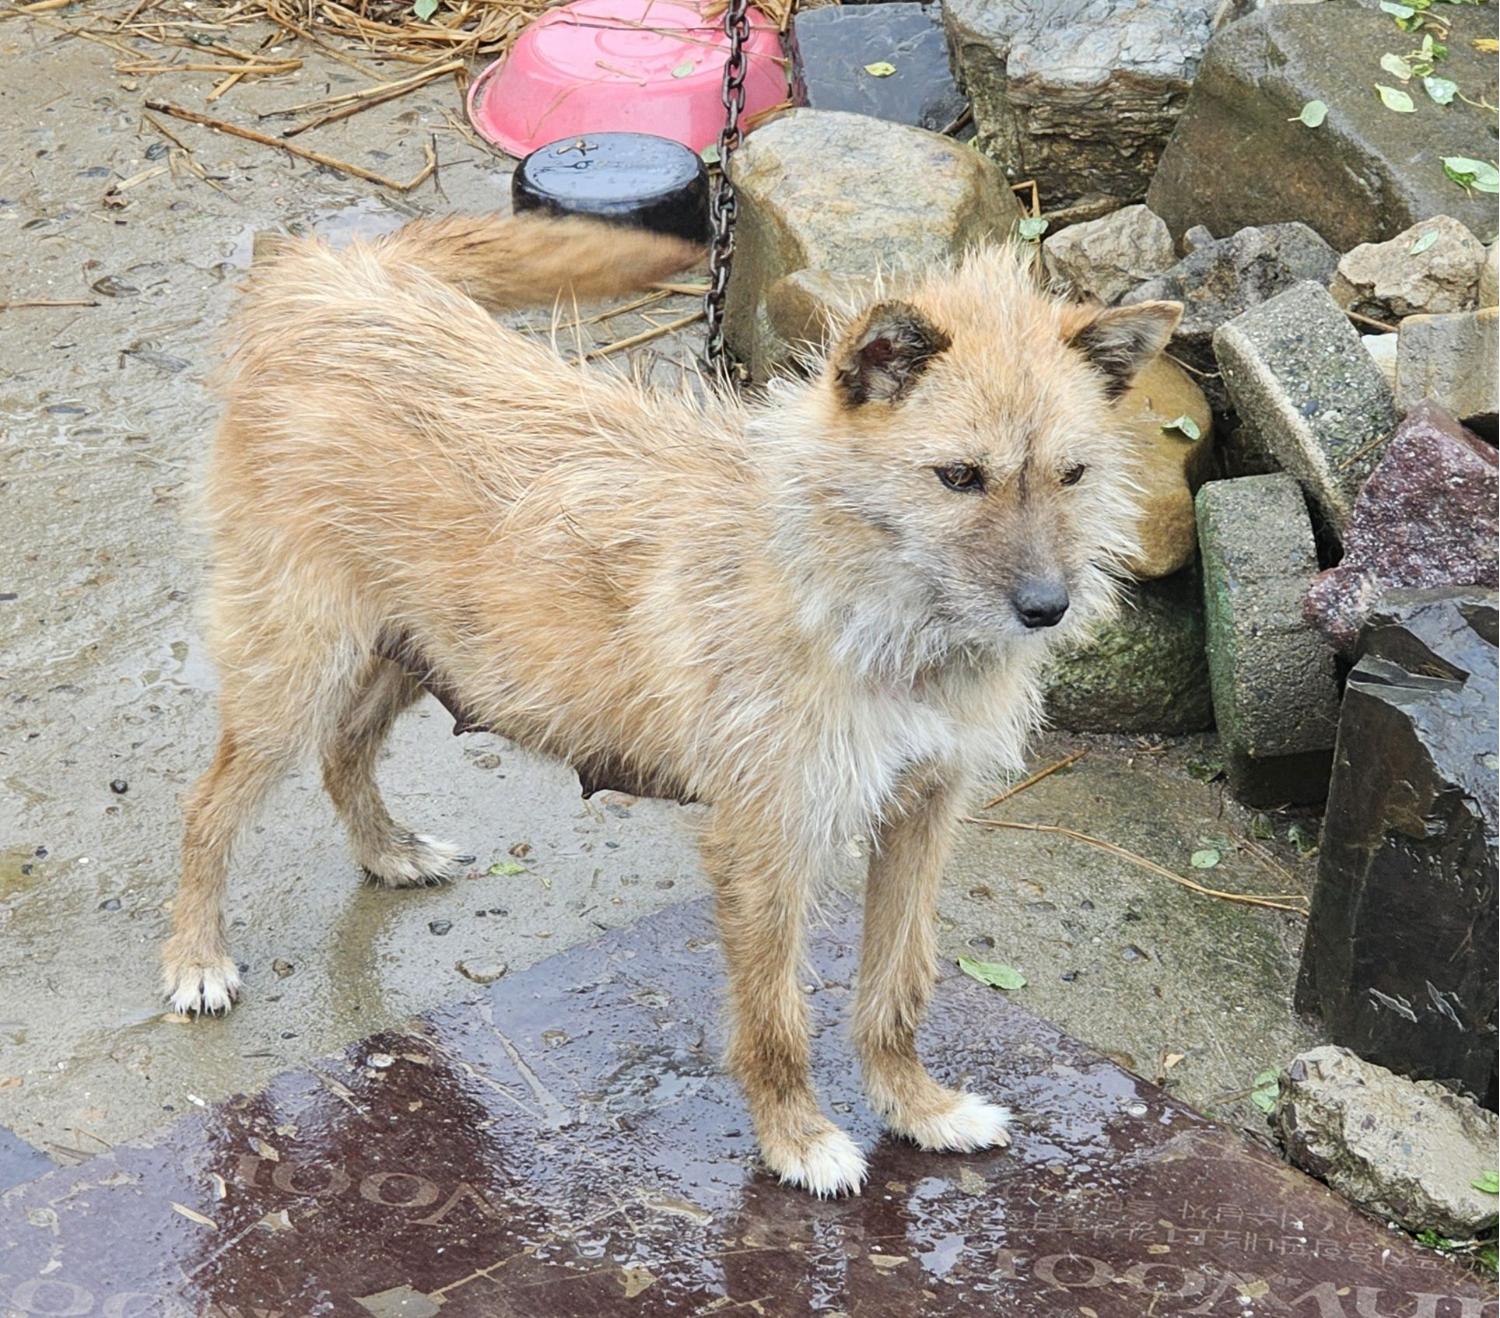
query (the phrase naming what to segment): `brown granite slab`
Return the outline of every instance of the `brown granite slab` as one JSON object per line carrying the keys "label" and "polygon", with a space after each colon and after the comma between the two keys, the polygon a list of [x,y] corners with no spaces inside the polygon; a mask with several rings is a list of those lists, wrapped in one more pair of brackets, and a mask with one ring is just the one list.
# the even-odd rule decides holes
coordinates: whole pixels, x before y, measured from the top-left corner
{"label": "brown granite slab", "polygon": [[861,1101],[845,1029],[854,963],[847,919],[815,937],[818,1082],[836,1116],[872,1154],[871,1179],[861,1198],[824,1204],[758,1173],[743,1103],[720,1071],[720,960],[702,903],[676,908],[545,962],[413,1024],[171,1126],[149,1141],[52,1174],[0,1195],[0,1312],[34,1315],[436,1315],[754,1314],[759,1315],[1309,1315],[1315,1318],[1492,1318],[1500,1309],[1483,1281],[1357,1214],[1322,1187],[971,981],[955,974],[941,986],[924,1040],[935,1071],[1011,1102],[1019,1113],[1014,1148],[998,1154],[932,1156],[884,1139]]}

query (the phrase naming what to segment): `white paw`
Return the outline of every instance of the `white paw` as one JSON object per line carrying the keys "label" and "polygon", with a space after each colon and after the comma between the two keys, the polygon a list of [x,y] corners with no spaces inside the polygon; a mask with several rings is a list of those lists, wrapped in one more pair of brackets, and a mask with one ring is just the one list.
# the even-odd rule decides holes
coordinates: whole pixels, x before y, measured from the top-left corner
{"label": "white paw", "polygon": [[472,862],[473,857],[460,855],[458,848],[428,836],[402,831],[393,836],[384,848],[359,857],[359,863],[373,881],[387,887],[412,887],[437,885],[457,877],[464,864]]}
{"label": "white paw", "polygon": [[821,1198],[858,1194],[867,1175],[866,1160],[852,1140],[841,1130],[832,1125],[795,1148],[785,1148],[774,1152],[763,1150],[763,1158],[782,1183],[800,1187]]}
{"label": "white paw", "polygon": [[1007,1147],[1011,1141],[1008,1129],[1011,1114],[1009,1109],[989,1103],[973,1093],[958,1093],[956,1101],[946,1112],[907,1123],[890,1120],[890,1129],[928,1151],[970,1152],[991,1147]]}
{"label": "white paw", "polygon": [[233,960],[227,957],[208,964],[187,963],[167,966],[165,989],[173,1011],[184,1014],[219,1014],[227,1012],[238,995],[240,984],[239,971]]}

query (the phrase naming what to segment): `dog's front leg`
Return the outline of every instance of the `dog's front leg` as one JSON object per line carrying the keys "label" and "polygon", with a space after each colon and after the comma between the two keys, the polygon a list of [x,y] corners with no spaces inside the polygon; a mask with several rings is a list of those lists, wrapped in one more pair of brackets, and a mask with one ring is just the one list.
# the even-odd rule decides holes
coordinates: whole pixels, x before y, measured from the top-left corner
{"label": "dog's front leg", "polygon": [[933,770],[914,772],[904,784],[878,832],[868,872],[863,943],[856,1003],[854,1035],[870,1101],[892,1132],[910,1139],[924,1149],[966,1151],[1008,1143],[1008,1111],[965,1092],[942,1087],[929,1075],[916,1054],[915,1037],[936,976],[935,919],[937,890],[962,802],[961,782]]}
{"label": "dog's front leg", "polygon": [[851,1139],[823,1115],[811,1083],[807,1001],[797,978],[803,955],[803,928],[815,864],[797,856],[775,824],[748,811],[718,805],[703,841],[704,862],[716,889],[718,921],[729,973],[731,1018],[728,1066],[744,1090],[763,1160],[782,1180],[824,1196],[858,1192],[866,1173],[865,1160]]}

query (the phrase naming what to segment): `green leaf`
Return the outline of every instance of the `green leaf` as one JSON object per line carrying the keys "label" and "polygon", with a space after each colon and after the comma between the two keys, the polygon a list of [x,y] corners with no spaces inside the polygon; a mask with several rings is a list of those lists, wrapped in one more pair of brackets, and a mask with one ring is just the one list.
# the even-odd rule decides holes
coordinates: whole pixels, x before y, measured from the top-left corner
{"label": "green leaf", "polygon": [[1500,174],[1494,165],[1488,162],[1471,158],[1454,156],[1441,158],[1446,175],[1462,187],[1492,194],[1500,192]]}
{"label": "green leaf", "polygon": [[1296,118],[1307,127],[1316,128],[1322,125],[1327,116],[1328,108],[1325,102],[1316,99],[1307,101]]}
{"label": "green leaf", "polygon": [[1476,1179],[1471,1182],[1472,1187],[1488,1194],[1495,1195],[1500,1195],[1500,1172],[1492,1170],[1483,1173]]}
{"label": "green leaf", "polygon": [[1409,80],[1413,73],[1411,66],[1407,61],[1392,53],[1387,53],[1382,56],[1380,63],[1382,70],[1404,81]]}
{"label": "green leaf", "polygon": [[1050,221],[1043,217],[1026,217],[1019,222],[1017,231],[1020,238],[1024,241],[1030,242],[1039,240],[1048,228]]}
{"label": "green leaf", "polygon": [[894,65],[888,62],[880,61],[864,66],[866,72],[875,77],[888,77],[894,75],[897,71]]}
{"label": "green leaf", "polygon": [[1190,858],[1190,865],[1196,869],[1210,869],[1216,867],[1222,859],[1222,853],[1218,850],[1211,847],[1193,852]]}
{"label": "green leaf", "polygon": [[1311,855],[1319,849],[1319,840],[1316,826],[1305,825],[1300,821],[1295,821],[1288,827],[1287,840],[1301,855]]}
{"label": "green leaf", "polygon": [[1186,413],[1172,420],[1162,424],[1161,429],[1165,432],[1176,431],[1190,441],[1198,441],[1201,437],[1201,429],[1193,418]]}
{"label": "green leaf", "polygon": [[691,60],[687,60],[674,67],[671,71],[672,78],[684,78],[692,75],[696,70],[696,66],[695,62]]}
{"label": "green leaf", "polygon": [[438,0],[414,0],[412,7],[412,12],[417,19],[424,21],[430,19],[438,8]]}
{"label": "green leaf", "polygon": [[1250,1097],[1255,1106],[1264,1113],[1269,1114],[1274,1110],[1279,1093],[1279,1072],[1274,1069],[1267,1069],[1255,1076]]}
{"label": "green leaf", "polygon": [[490,876],[513,876],[529,872],[526,866],[515,861],[502,861],[491,865],[487,871]]}
{"label": "green leaf", "polygon": [[1433,75],[1423,77],[1423,85],[1429,96],[1435,103],[1445,106],[1451,104],[1458,90],[1457,83],[1451,80]]}
{"label": "green leaf", "polygon": [[1437,230],[1431,230],[1418,237],[1408,249],[1408,255],[1418,255],[1430,249],[1437,241],[1439,236]]}
{"label": "green leaf", "polygon": [[960,956],[957,961],[959,968],[966,974],[984,984],[1006,990],[1013,990],[1023,988],[1027,982],[1023,974],[1009,966],[1001,963],[980,961]]}
{"label": "green leaf", "polygon": [[1409,19],[1415,15],[1416,10],[1405,4],[1397,3],[1393,0],[1381,0],[1379,8],[1383,11],[1394,16],[1399,19]]}
{"label": "green leaf", "polygon": [[1406,92],[1376,83],[1376,89],[1383,103],[1387,109],[1401,113],[1412,113],[1416,108],[1411,98]]}

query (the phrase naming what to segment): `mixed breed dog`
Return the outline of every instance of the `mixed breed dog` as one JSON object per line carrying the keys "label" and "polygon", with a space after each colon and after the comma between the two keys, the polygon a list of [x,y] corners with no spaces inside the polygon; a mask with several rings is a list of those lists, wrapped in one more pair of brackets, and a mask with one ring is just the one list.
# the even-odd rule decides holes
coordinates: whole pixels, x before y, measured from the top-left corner
{"label": "mixed breed dog", "polygon": [[181,884],[165,954],[166,993],[179,1012],[222,1013],[239,991],[223,910],[232,843],[267,790],[312,750],[362,870],[392,889],[443,881],[461,866],[456,849],[410,829],[387,812],[373,770],[393,721],[430,685],[451,693],[473,720],[584,770],[615,769],[654,794],[708,802],[699,838],[729,971],[729,1067],[743,1089],[766,1167],[818,1196],[858,1192],[866,1163],[855,1143],[825,1116],[810,1081],[808,1009],[798,982],[805,916],[819,880],[851,836],[872,842],[853,1032],[869,1100],[891,1132],[930,1150],[973,1150],[1008,1143],[1006,1109],[932,1079],[914,1043],[935,976],[934,896],[970,787],[997,771],[1015,771],[1040,713],[1039,673],[1050,651],[1110,614],[1135,537],[1137,487],[1114,403],[1172,335],[1181,307],[1161,301],[1114,309],[1067,303],[1033,282],[1026,257],[1002,243],[951,266],[889,279],[866,305],[843,307],[805,377],[775,381],[756,403],[709,391],[669,393],[576,365],[492,319],[490,312],[636,291],[694,264],[702,253],[681,241],[576,218],[437,218],[337,252],[317,240],[289,242],[253,270],[220,383],[225,405],[205,489],[213,552],[206,624],[221,680],[218,752],[187,801]]}

